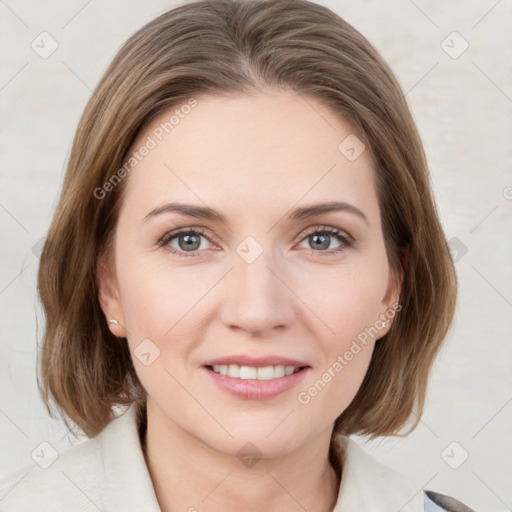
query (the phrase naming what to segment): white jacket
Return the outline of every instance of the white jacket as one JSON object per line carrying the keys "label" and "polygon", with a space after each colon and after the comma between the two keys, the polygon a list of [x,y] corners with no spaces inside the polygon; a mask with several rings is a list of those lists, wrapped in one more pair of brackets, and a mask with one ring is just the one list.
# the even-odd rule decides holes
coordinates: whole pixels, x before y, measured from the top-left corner
{"label": "white jacket", "polygon": [[[0,483],[0,512],[161,512],[156,497],[140,444],[135,402],[123,415],[115,419],[98,435],[64,452],[46,469],[39,466],[47,466],[48,462],[35,463],[16,472]],[[351,438],[338,435],[337,440],[341,448],[342,466],[342,476],[337,503],[332,512],[442,512],[446,511],[471,512],[469,508],[452,498],[420,489],[398,473],[382,464],[370,456]],[[198,502],[198,510],[202,509]]]}

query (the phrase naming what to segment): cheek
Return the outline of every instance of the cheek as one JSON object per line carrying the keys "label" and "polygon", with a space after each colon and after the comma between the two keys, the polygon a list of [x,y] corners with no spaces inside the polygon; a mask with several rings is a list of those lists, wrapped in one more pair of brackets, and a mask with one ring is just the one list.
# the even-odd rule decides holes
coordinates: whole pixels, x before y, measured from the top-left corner
{"label": "cheek", "polygon": [[117,264],[120,293],[127,330],[140,336],[153,336],[157,338],[163,338],[194,306],[198,302],[208,289],[208,280],[201,278],[200,271],[192,270],[192,266],[184,269],[173,268],[171,263],[167,262],[164,257],[157,257],[153,254],[135,258],[130,255],[126,256],[120,254]]}
{"label": "cheek", "polygon": [[319,272],[302,275],[296,282],[297,294],[315,315],[317,325],[323,326],[326,334],[322,338],[334,348],[342,349],[346,343],[368,328],[373,327],[383,309],[382,302],[386,294],[389,274],[384,264],[375,261],[374,265],[364,264],[330,269],[326,272]]}
{"label": "cheek", "polygon": [[376,259],[372,262],[366,261],[360,265],[334,269],[331,273],[317,274],[305,280],[301,291],[305,301],[320,319],[314,318],[316,344],[321,355],[320,363],[311,379],[301,389],[303,394],[298,396],[299,403],[309,405],[311,412],[320,413],[326,410],[335,415],[329,419],[334,420],[351,402],[365,377],[372,355],[376,340],[382,336],[382,324],[379,320],[379,315],[383,312],[382,301],[386,293],[389,275],[386,260]]}
{"label": "cheek", "polygon": [[326,422],[333,422],[351,403],[362,383],[368,369],[376,340],[380,335],[380,329],[376,328],[381,308],[381,300],[385,293],[381,279],[374,275],[346,273],[338,283],[325,281],[324,293],[309,297],[323,323],[319,324],[317,319],[315,325],[325,325],[327,328],[317,328],[314,334],[320,355],[319,364],[312,375],[301,387],[297,395],[297,402],[305,407],[308,417],[323,417]]}
{"label": "cheek", "polygon": [[[204,319],[208,315],[203,308],[211,306],[207,294],[218,280],[218,276],[206,271],[207,266],[202,267],[194,265],[173,268],[172,263],[149,257],[137,259],[119,257],[118,275],[125,325],[128,332],[128,341],[137,374],[143,385],[151,393],[169,393],[169,385],[176,393],[181,391],[168,372],[181,381],[188,379],[193,368],[189,363],[191,354],[204,337]],[[150,364],[146,365],[148,356],[140,358],[140,354],[149,354]]]}
{"label": "cheek", "polygon": [[137,264],[127,261],[119,263],[119,281],[125,325],[128,332],[128,342],[136,372],[143,386],[151,396],[180,396],[181,390],[177,382],[185,381],[188,368],[186,360],[191,349],[195,344],[197,324],[194,320],[197,314],[195,308],[208,287],[194,285],[195,279],[190,275],[185,279],[182,272],[175,270],[164,264],[149,264],[141,259]]}

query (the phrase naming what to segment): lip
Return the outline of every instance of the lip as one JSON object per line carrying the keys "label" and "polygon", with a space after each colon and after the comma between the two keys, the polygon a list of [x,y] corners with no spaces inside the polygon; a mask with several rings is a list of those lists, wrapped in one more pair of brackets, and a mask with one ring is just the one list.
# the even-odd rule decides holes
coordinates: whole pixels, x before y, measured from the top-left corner
{"label": "lip", "polygon": [[203,366],[226,365],[235,364],[241,366],[261,367],[282,365],[287,366],[293,366],[297,368],[310,366],[306,362],[286,357],[283,357],[275,355],[271,355],[256,357],[245,354],[238,355],[234,355],[216,358],[208,361],[203,364]]}
{"label": "lip", "polygon": [[310,371],[311,367],[304,367],[296,373],[278,378],[269,380],[245,379],[233,378],[226,375],[217,374],[211,369],[205,366],[201,368],[212,381],[223,390],[237,397],[249,400],[263,400],[273,398],[286,391],[291,389],[299,384]]}

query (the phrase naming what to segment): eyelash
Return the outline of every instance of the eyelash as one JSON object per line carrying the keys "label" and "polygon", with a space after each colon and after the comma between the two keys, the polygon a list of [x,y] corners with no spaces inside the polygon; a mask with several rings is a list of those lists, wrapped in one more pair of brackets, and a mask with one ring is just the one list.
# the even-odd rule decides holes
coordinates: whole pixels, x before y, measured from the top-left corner
{"label": "eyelash", "polygon": [[[332,236],[342,244],[335,249],[319,251],[310,249],[311,254],[317,256],[326,256],[335,254],[353,246],[354,239],[346,233],[336,228],[325,226],[321,228],[315,227],[303,234],[300,243],[311,235],[318,234],[327,234]],[[183,228],[165,234],[162,238],[159,239],[157,245],[164,248],[171,253],[183,257],[195,257],[200,255],[199,251],[190,252],[173,249],[168,245],[173,239],[183,235],[203,236],[208,239],[206,235],[206,231],[200,228]]]}

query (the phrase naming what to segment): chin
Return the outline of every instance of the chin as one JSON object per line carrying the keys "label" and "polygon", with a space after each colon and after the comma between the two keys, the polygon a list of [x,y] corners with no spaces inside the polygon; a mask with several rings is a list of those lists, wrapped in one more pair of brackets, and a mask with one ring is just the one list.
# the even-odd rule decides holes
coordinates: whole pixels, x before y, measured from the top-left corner
{"label": "chin", "polygon": [[289,440],[281,436],[277,436],[272,439],[266,437],[268,433],[253,432],[245,436],[241,435],[233,439],[215,440],[208,441],[204,440],[212,449],[230,456],[236,457],[240,459],[241,463],[249,467],[256,461],[261,458],[270,459],[283,457],[297,450],[301,445],[301,439],[294,438],[294,442],[290,444]]}
{"label": "chin", "polygon": [[204,432],[199,438],[212,449],[233,456],[239,457],[247,453],[257,457],[276,458],[285,456],[302,447],[312,435],[310,436],[305,432],[304,425],[299,424],[295,425],[285,424],[289,419],[282,421],[285,416],[281,415],[278,420],[269,421],[258,425],[254,423],[246,426],[225,424],[226,429],[234,437],[230,437],[226,432],[212,437],[211,432]]}

